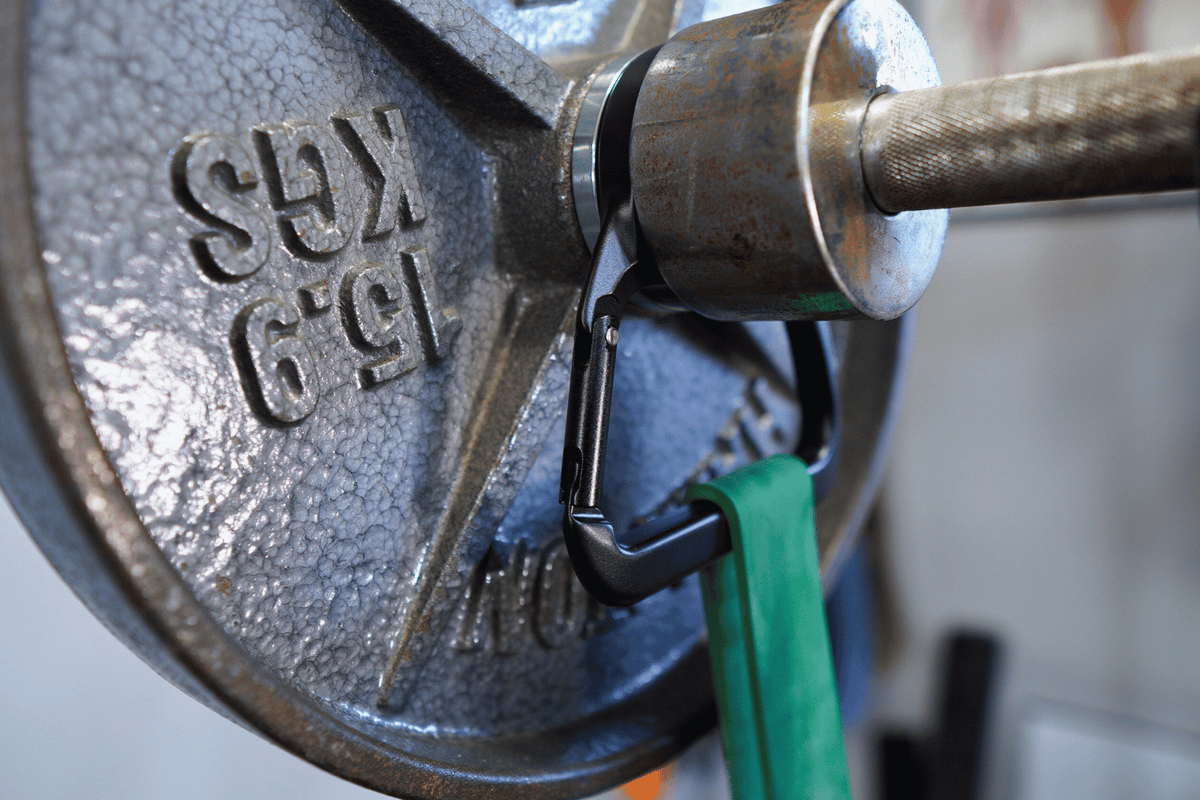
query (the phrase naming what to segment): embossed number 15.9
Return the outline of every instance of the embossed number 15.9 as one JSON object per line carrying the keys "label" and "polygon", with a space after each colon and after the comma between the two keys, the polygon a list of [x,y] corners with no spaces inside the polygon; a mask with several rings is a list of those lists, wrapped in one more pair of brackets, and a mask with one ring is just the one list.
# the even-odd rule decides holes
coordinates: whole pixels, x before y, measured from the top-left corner
{"label": "embossed number 15.9", "polygon": [[[400,227],[415,227],[426,219],[426,204],[415,171],[403,117],[396,107],[379,107],[370,114],[335,114],[327,126],[297,121],[255,126],[248,142],[208,132],[187,137],[171,159],[172,186],[180,206],[205,227],[191,237],[190,248],[199,268],[217,284],[235,284],[257,274],[269,259],[275,234],[296,258],[323,263],[346,247],[357,228],[364,243],[384,240]],[[298,288],[295,299],[274,292],[250,302],[236,315],[231,332],[232,348],[250,404],[265,422],[289,424],[302,420],[315,410],[321,390],[316,358],[301,328],[302,319],[322,315],[336,304],[348,342],[367,357],[358,369],[358,386],[368,390],[413,370],[423,359],[431,364],[445,357],[462,324],[455,310],[443,308],[426,249],[417,247],[388,253],[394,263],[360,263],[345,270],[331,289],[329,277]],[[366,195],[347,190],[352,162],[357,165]]]}

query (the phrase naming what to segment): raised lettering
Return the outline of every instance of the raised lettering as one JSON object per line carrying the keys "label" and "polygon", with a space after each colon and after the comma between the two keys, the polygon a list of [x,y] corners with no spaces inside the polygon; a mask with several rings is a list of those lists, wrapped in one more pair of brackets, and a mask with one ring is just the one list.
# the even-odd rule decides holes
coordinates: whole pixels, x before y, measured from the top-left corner
{"label": "raised lettering", "polygon": [[440,294],[434,279],[427,252],[424,248],[410,252],[402,253],[401,257],[410,277],[410,282],[418,316],[425,334],[424,338],[427,360],[432,363],[442,359],[449,353],[450,345],[463,326],[456,309],[442,307]]}
{"label": "raised lettering", "polygon": [[478,651],[488,648],[489,640],[494,653],[510,654],[516,651],[518,644],[528,631],[534,572],[537,564],[536,554],[529,552],[524,542],[518,542],[509,552],[507,562],[502,566],[499,558],[492,550],[477,568],[453,622],[452,646],[459,651]]}
{"label": "raised lettering", "polygon": [[790,450],[796,445],[788,431],[784,430],[770,412],[763,398],[770,391],[765,378],[757,377],[748,384],[741,402],[719,430],[711,452],[700,461],[682,485],[649,513],[634,519],[631,525],[639,526],[666,513],[669,509],[681,507],[686,501],[686,485],[707,482],[728,472],[736,466],[740,453],[745,453],[750,460],[757,460],[773,453]]}
{"label": "raised lettering", "polygon": [[[355,367],[360,388],[371,389],[407,373],[423,363],[433,364],[447,357],[463,325],[456,308],[444,307],[428,251],[415,242],[367,245],[365,251],[383,262],[348,265],[358,247],[347,247],[358,230],[364,242],[379,242],[400,228],[417,226],[427,218],[427,205],[417,175],[405,121],[398,107],[382,106],[369,112],[332,115],[327,125],[296,121],[256,126],[244,142],[207,132],[187,137],[170,159],[171,187],[184,210],[207,226],[192,237],[191,247],[203,272],[224,284],[257,274],[272,257],[273,241],[281,240],[296,258],[328,265],[283,270],[280,275],[302,275],[297,283],[265,289],[266,296],[244,307],[233,322],[231,342],[248,400],[267,424],[297,422],[313,412],[320,392],[315,359],[348,344],[364,355]],[[346,337],[345,342],[326,341],[334,313]],[[322,337],[319,347],[309,347],[307,335]],[[344,362],[340,357],[323,367],[334,370]]]}
{"label": "raised lettering", "polygon": [[419,364],[419,351],[413,344],[414,339],[408,292],[403,280],[393,269],[375,264],[364,264],[347,271],[341,282],[339,300],[347,333],[355,346],[377,357],[360,368],[360,382],[364,388],[372,388],[411,370]]}
{"label": "raised lettering", "polygon": [[588,619],[590,597],[576,577],[564,542],[558,540],[546,551],[540,568],[537,592],[535,630],[539,641],[548,648],[558,648],[583,637]]}
{"label": "raised lettering", "polygon": [[493,548],[477,566],[452,621],[451,646],[460,651],[491,651],[498,654],[513,654],[529,643],[554,650],[586,637],[632,611],[607,609],[591,598],[575,575],[563,541],[559,539],[542,551],[528,547],[524,542],[515,543],[503,560]]}
{"label": "raised lettering", "polygon": [[176,152],[171,163],[172,184],[177,199],[185,210],[211,228],[192,237],[191,244],[194,255],[203,271],[215,280],[230,281],[248,277],[260,269],[268,257],[271,243],[270,226],[266,217],[256,206],[255,199],[259,182],[255,163],[244,147],[232,139],[210,134],[188,137]]}
{"label": "raised lettering", "polygon": [[250,404],[271,419],[281,423],[296,423],[311,414],[316,405],[320,389],[316,365],[309,346],[298,330],[301,315],[293,304],[274,298],[264,298],[251,303],[236,316],[232,334],[233,347]]}
{"label": "raised lettering", "polygon": [[290,122],[285,124],[260,126],[255,132],[274,206],[280,213],[280,223],[285,242],[297,255],[322,256],[337,252],[348,243],[353,232],[355,217],[351,194],[345,182],[348,171],[344,149],[326,128],[306,122]]}
{"label": "raised lettering", "polygon": [[423,221],[427,216],[423,193],[416,174],[404,120],[398,107],[380,107],[369,116],[364,114],[349,114],[331,118],[335,127],[363,170],[371,195],[362,228],[362,238],[366,241],[387,236],[399,224],[413,224]]}

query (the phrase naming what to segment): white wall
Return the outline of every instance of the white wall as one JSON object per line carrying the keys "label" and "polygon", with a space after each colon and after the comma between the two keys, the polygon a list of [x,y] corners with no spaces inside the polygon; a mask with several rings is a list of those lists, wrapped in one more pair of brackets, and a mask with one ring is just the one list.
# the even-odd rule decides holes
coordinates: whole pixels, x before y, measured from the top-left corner
{"label": "white wall", "polygon": [[[1023,796],[1020,776],[1038,759],[1034,726],[1050,699],[1174,730],[1200,759],[1200,513],[1200,217],[1193,197],[1177,197],[1173,202],[1085,203],[1043,211],[1032,207],[955,213],[939,273],[919,306],[920,320],[907,400],[895,448],[888,493],[894,525],[892,569],[906,631],[899,662],[883,677],[876,699],[876,724],[917,726],[931,717],[939,641],[949,626],[965,623],[990,627],[1005,637],[1009,649],[988,775],[991,797]],[[999,57],[1002,72],[1112,56],[1115,42],[1103,0],[922,0],[915,9],[947,83],[991,74]],[[1145,0],[1131,20],[1132,37],[1149,51],[1200,46],[1200,5],[1190,0]],[[1010,40],[984,42],[977,15],[1003,6],[1013,11]],[[872,788],[872,772],[859,766],[860,786]]]}
{"label": "white wall", "polygon": [[1036,698],[1049,698],[1200,731],[1200,218],[1191,202],[1171,210],[953,223],[940,271],[922,303],[908,396],[895,448],[888,493],[894,526],[892,567],[908,638],[899,663],[887,674],[876,699],[878,719],[888,724],[924,721],[929,714],[937,642],[949,625],[982,624],[1005,636],[1009,649],[994,764],[998,789],[1008,785],[1019,716]]}

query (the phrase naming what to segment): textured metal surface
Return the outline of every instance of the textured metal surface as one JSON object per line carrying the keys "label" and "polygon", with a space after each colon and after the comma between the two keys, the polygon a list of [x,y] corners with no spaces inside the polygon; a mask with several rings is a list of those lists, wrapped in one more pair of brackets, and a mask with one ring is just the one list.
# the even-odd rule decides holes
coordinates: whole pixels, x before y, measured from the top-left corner
{"label": "textured metal surface", "polygon": [[878,97],[869,107],[862,133],[863,168],[872,198],[883,208],[893,212],[1183,189],[1196,186],[1194,151],[1197,115],[1200,111],[1200,52],[1143,55]]}
{"label": "textured metal surface", "polygon": [[[597,791],[659,764],[712,725],[699,599],[691,582],[626,611],[610,611],[583,597],[562,551],[556,495],[572,316],[587,256],[570,193],[570,142],[583,84],[552,69],[466,6],[451,2],[254,0],[232,14],[218,3],[48,1],[2,6],[0,229],[0,411],[3,488],[49,558],[94,612],[159,671],[207,704],[334,773],[401,797],[570,797]],[[781,325],[721,325],[678,316],[628,319],[622,328],[619,401],[614,408],[605,501],[621,526],[669,506],[682,484],[792,445],[798,422]],[[865,439],[837,500],[823,506],[823,554],[833,570],[874,492],[904,336],[896,325],[841,328],[842,380],[858,381],[848,413]]]}
{"label": "textured metal surface", "polygon": [[716,319],[824,319],[864,315],[880,319],[894,319],[918,301],[935,269],[949,217],[940,210],[892,217],[878,212],[863,190],[857,132],[869,99],[884,87],[915,90],[939,83],[927,44],[906,12],[891,0],[800,0],[695,26],[666,43],[652,64],[636,106],[632,150],[633,193],[639,219],[666,282],[689,308]]}

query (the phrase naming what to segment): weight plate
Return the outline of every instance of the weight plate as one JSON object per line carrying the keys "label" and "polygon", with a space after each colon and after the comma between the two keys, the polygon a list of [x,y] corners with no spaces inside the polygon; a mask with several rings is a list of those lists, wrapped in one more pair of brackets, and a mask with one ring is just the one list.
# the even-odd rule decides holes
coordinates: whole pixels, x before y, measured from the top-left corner
{"label": "weight plate", "polygon": [[[589,70],[578,65],[642,40],[659,41],[684,20],[668,2],[648,3],[636,26],[620,26],[633,4],[580,1],[562,6],[480,4],[496,26],[458,2],[251,0],[240,4],[49,0],[0,6],[3,47],[0,198],[0,472],[5,490],[47,557],[98,617],[162,674],[211,707],[336,774],[399,797],[573,797],[598,791],[660,764],[713,724],[702,615],[694,578],[629,610],[604,609],[581,592],[562,547],[557,492],[572,315],[588,258],[570,198],[569,141]],[[682,484],[792,446],[799,422],[784,331],[778,324],[727,325],[684,316],[630,318],[623,325],[604,507],[622,524],[671,504]],[[905,323],[838,323],[845,434],[840,480],[818,513],[827,578],[843,558],[873,494],[902,357]],[[574,61],[557,72],[520,43],[556,61]]]}

